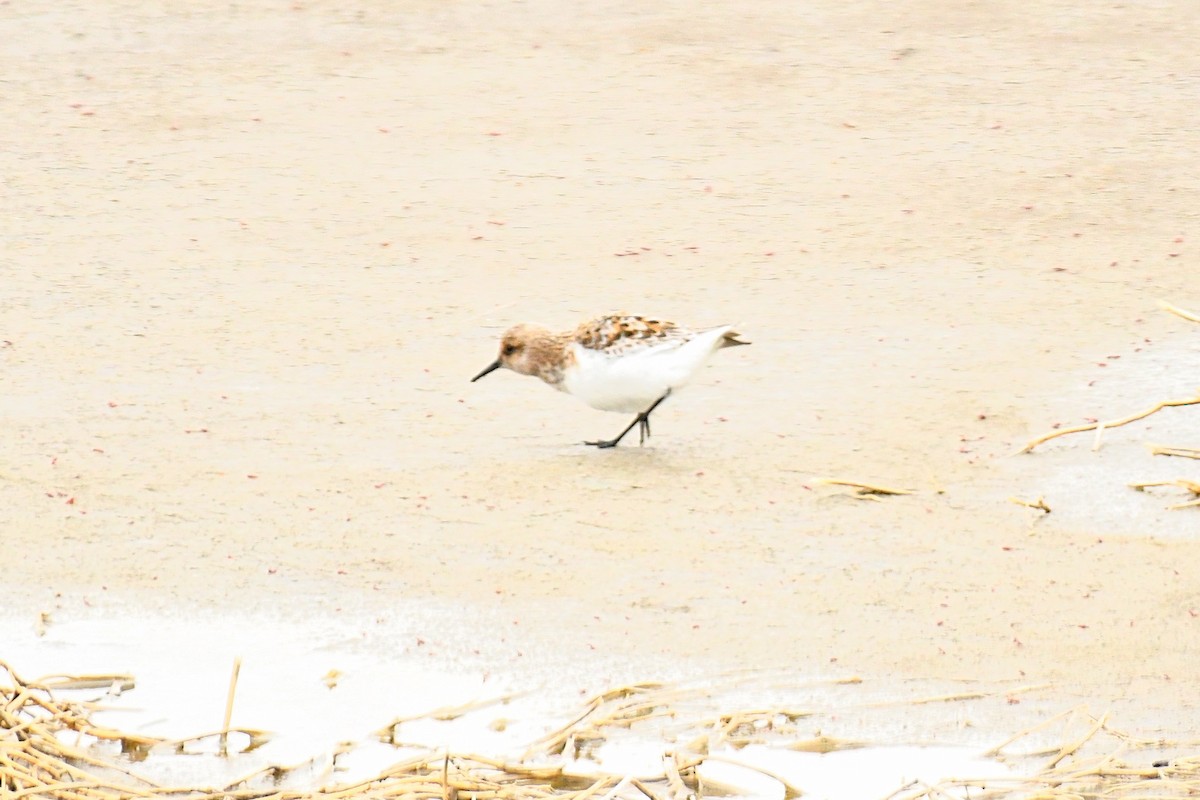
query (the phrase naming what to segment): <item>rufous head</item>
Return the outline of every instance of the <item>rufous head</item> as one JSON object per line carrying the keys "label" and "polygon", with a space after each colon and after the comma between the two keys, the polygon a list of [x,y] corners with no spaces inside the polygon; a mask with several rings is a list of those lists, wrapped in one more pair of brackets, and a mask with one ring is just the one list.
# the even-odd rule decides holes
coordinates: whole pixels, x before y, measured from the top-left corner
{"label": "rufous head", "polygon": [[473,378],[472,383],[496,370],[503,367],[524,375],[540,375],[545,366],[542,362],[545,356],[545,344],[552,341],[554,337],[549,330],[537,325],[524,323],[513,326],[505,332],[502,338],[498,358]]}

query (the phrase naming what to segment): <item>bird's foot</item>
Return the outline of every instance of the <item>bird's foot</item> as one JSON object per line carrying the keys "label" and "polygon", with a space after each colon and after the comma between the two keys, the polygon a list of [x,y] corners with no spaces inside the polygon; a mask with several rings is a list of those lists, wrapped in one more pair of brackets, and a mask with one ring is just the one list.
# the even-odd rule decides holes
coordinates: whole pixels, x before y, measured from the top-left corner
{"label": "bird's foot", "polygon": [[605,440],[585,441],[584,444],[589,446],[593,446],[602,449],[612,448],[617,446],[619,439],[618,437],[617,439]]}
{"label": "bird's foot", "polygon": [[643,446],[646,439],[650,437],[650,433],[649,416],[639,416],[639,446]]}

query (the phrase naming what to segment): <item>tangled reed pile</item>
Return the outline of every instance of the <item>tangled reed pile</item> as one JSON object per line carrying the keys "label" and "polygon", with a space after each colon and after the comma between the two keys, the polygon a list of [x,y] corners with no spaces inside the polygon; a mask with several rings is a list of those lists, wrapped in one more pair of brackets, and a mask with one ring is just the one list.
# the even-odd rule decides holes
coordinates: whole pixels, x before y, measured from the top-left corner
{"label": "tangled reed pile", "polygon": [[[282,768],[271,767],[222,786],[167,786],[138,774],[133,766],[163,749],[177,751],[205,736],[176,742],[123,733],[91,723],[92,704],[59,700],[58,691],[132,680],[124,676],[102,676],[92,679],[55,678],[37,682],[22,681],[7,664],[0,663],[0,720],[0,796],[8,800],[136,800],[140,798],[177,798],[181,800],[314,800],[318,798],[444,800],[616,800],[681,800],[733,793],[737,789],[704,779],[699,768],[707,761],[737,762],[736,751],[752,743],[793,751],[829,752],[863,745],[802,732],[797,723],[809,712],[779,709],[730,714],[670,728],[680,734],[662,745],[662,771],[653,775],[615,775],[581,771],[579,761],[608,739],[651,721],[673,720],[680,691],[657,684],[634,684],[595,696],[573,720],[534,743],[516,760],[432,752],[401,762],[368,779],[305,790],[278,788]],[[1027,777],[949,780],[932,786],[913,782],[892,793],[887,800],[1021,797],[1048,800],[1149,797],[1176,798],[1200,796],[1200,755],[1162,760],[1138,767],[1121,759],[1183,745],[1200,748],[1200,741],[1187,743],[1140,740],[1112,729],[1105,720],[1075,709],[1018,734],[986,754],[1006,762],[1032,765]],[[1032,735],[1062,720],[1083,730],[1059,746],[1037,752],[1012,753],[1021,742],[1030,743]],[[775,779],[779,787],[773,796],[789,800],[803,793],[786,778],[743,763],[738,765]],[[912,704],[948,702],[985,696],[975,693],[920,699]],[[242,730],[253,746],[261,732]],[[390,726],[380,733],[386,742]]]}

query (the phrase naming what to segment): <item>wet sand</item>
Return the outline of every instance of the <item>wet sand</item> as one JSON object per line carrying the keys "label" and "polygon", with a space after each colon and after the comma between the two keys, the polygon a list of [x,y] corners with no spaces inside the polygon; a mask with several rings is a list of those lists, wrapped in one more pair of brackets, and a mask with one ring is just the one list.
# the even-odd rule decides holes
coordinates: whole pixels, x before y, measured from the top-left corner
{"label": "wet sand", "polygon": [[[751,19],[730,8],[678,3],[569,7],[541,0],[493,5],[277,3],[159,5],[132,1],[0,10],[7,59],[0,166],[5,176],[3,328],[5,455],[0,471],[10,626],[98,617],[247,613],[338,620],[380,656],[596,691],[625,678],[716,674],[746,668],[910,682],[1051,685],[1041,701],[1007,707],[989,724],[1013,730],[1081,701],[1140,731],[1190,732],[1200,703],[1200,539],[1196,513],[1126,488],[1128,481],[1197,476],[1192,464],[1150,457],[1145,441],[1197,446],[1197,408],[1181,408],[1108,433],[1099,452],[1084,433],[1013,458],[1017,446],[1054,425],[1112,418],[1197,389],[1197,326],[1155,310],[1158,298],[1196,308],[1200,13],[1187,1],[1114,5],[1042,2],[1007,11],[965,3],[763,2]],[[720,353],[693,387],[658,410],[649,446],[596,453],[578,442],[615,434],[626,423],[510,373],[466,382],[494,357],[499,331],[522,319],[562,327],[610,310],[640,311],[698,325],[736,322],[755,346]],[[817,477],[849,478],[916,490],[872,503],[815,483]],[[1012,496],[1049,503],[1050,516],[1008,502]]]}

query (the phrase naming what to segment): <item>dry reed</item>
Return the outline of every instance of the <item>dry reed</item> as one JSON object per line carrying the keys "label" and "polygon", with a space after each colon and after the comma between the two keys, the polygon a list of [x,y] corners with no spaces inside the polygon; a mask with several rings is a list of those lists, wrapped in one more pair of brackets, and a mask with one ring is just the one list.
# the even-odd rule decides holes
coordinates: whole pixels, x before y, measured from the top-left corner
{"label": "dry reed", "polygon": [[[1163,401],[1147,409],[1114,420],[1097,422],[1055,430],[1032,439],[1016,452],[1019,454],[1028,453],[1047,441],[1063,436],[1092,430],[1096,431],[1092,447],[1094,451],[1099,449],[1103,434],[1107,429],[1126,425],[1153,415],[1166,408],[1186,406],[1200,404],[1200,390],[1195,397]],[[1166,311],[1189,321],[1200,322],[1200,315],[1161,300],[1158,306]],[[1184,453],[1162,452],[1169,455],[1184,455]]]}
{"label": "dry reed", "polygon": [[[802,794],[794,779],[741,762],[735,751],[751,743],[787,750],[824,753],[866,745],[804,731],[796,724],[813,713],[802,709],[760,709],[693,721],[676,729],[672,743],[660,732],[676,716],[676,707],[701,691],[648,683],[620,687],[594,697],[568,724],[533,743],[522,757],[512,760],[431,751],[393,765],[374,777],[310,790],[284,789],[270,783],[291,770],[273,766],[220,786],[169,786],[137,773],[131,763],[165,748],[177,751],[196,740],[171,741],[123,733],[92,724],[89,704],[61,700],[51,686],[132,686],[129,676],[60,677],[48,682],[26,682],[0,661],[0,682],[7,672],[8,684],[0,684],[0,796],[8,800],[137,800],[171,798],[182,800],[455,800],[687,800],[739,791],[701,776],[705,762],[724,762],[752,770],[779,783],[777,797],[794,798]],[[1151,762],[1145,752],[1160,753],[1167,748],[1200,747],[1200,741],[1180,743],[1135,738],[1110,726],[1107,716],[1093,717],[1079,708],[1014,735],[986,755],[1031,769],[1026,775],[984,780],[960,779],[930,785],[912,782],[890,795],[895,800],[1024,797],[1064,800],[1071,798],[1194,797],[1200,795],[1200,755]],[[590,742],[599,741],[648,722],[663,736],[662,769],[647,776],[581,772],[574,756]],[[1036,752],[1015,753],[1016,749],[1059,722],[1064,724],[1063,744]],[[986,692],[971,692],[909,700],[910,704],[944,703],[983,697]],[[240,730],[254,741],[262,732]],[[117,741],[124,756],[108,752]],[[1122,759],[1142,755],[1142,765]],[[451,717],[465,708],[441,710]],[[855,685],[858,678],[831,683]],[[208,736],[240,732],[231,728]],[[992,694],[1012,695],[1012,689]]]}

